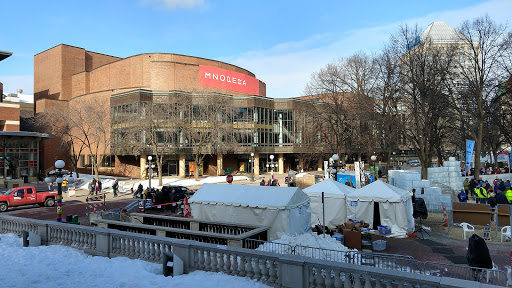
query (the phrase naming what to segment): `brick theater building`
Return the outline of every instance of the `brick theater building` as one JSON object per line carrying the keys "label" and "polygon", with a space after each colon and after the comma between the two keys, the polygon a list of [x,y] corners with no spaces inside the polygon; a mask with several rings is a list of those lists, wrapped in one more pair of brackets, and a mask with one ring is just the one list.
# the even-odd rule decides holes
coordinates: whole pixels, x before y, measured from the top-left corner
{"label": "brick theater building", "polygon": [[[310,151],[302,145],[301,123],[307,122],[304,116],[310,103],[297,98],[291,99],[274,99],[266,97],[266,85],[246,69],[218,61],[183,55],[164,53],[150,53],[121,58],[88,51],[82,48],[61,44],[40,53],[34,56],[34,99],[37,113],[46,112],[57,107],[61,111],[76,111],[88,103],[96,103],[109,118],[107,138],[103,143],[101,173],[134,177],[144,176],[147,156],[156,154],[154,148],[164,157],[162,171],[164,176],[191,176],[196,155],[202,154],[202,173],[210,175],[222,175],[227,168],[240,172],[248,172],[253,164],[256,176],[262,171],[268,171],[269,156],[274,154],[277,167],[274,171],[281,173],[301,166],[298,155]],[[51,169],[55,160],[55,154],[60,156],[56,139],[46,141],[41,158],[45,171]],[[157,148],[151,146],[150,131],[142,126],[151,115],[160,115],[150,123],[159,123],[157,134]],[[91,155],[84,149],[78,162],[78,167],[90,172]],[[203,134],[213,138],[202,143],[199,136]],[[314,152],[322,152],[321,147],[317,145]],[[161,110],[165,114],[156,114],[157,108]],[[315,162],[319,167],[322,159]],[[207,128],[208,133],[202,133]]]}

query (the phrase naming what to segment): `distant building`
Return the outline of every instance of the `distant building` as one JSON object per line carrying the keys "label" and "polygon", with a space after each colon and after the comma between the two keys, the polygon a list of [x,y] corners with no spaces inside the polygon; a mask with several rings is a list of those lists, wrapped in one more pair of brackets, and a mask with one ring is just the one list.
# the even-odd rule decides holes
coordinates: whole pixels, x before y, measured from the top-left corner
{"label": "distant building", "polygon": [[[312,151],[301,144],[302,136],[297,120],[302,118],[302,111],[310,110],[310,102],[297,99],[274,99],[266,97],[266,85],[248,70],[223,62],[191,56],[165,53],[146,53],[123,58],[88,51],[82,48],[61,44],[34,56],[34,99],[37,113],[49,111],[50,107],[59,107],[63,112],[84,102],[108,99],[109,107],[103,107],[105,115],[110,115],[110,139],[102,163],[101,172],[134,177],[144,176],[147,156],[153,155],[151,149],[141,148],[139,144],[148,142],[148,135],[142,132],[132,144],[126,142],[126,136],[135,125],[147,117],[152,107],[165,106],[169,113],[164,117],[171,127],[175,122],[171,117],[180,122],[187,122],[187,128],[207,125],[208,120],[200,113],[211,97],[220,97],[226,104],[225,118],[222,123],[232,128],[234,133],[225,139],[235,143],[232,147],[218,150],[214,147],[204,159],[202,173],[209,175],[222,175],[227,168],[231,168],[236,172],[248,172],[253,163],[256,176],[261,171],[271,171],[268,167],[270,155],[275,155],[276,172],[282,173],[300,166],[298,154]],[[176,132],[171,142],[162,142],[160,149],[165,156],[162,171],[164,175],[190,176],[194,169],[194,148],[182,129]],[[57,144],[46,140],[42,160],[46,170],[52,167],[55,155],[59,153]],[[78,161],[79,168],[90,173],[91,155],[86,151]],[[318,154],[317,168],[322,166],[322,146],[318,142],[313,151]],[[251,155],[254,152],[254,162],[249,162]]]}
{"label": "distant building", "polygon": [[[39,145],[41,140],[48,137],[48,135],[34,132],[20,131],[21,121],[23,117],[28,118],[33,116],[33,103],[26,103],[18,97],[23,92],[19,89],[17,94],[7,94],[4,99],[3,84],[0,82],[0,95],[3,95],[0,99],[0,184],[3,184],[5,180],[20,178],[26,176],[26,180],[36,180],[39,175]],[[11,52],[0,51],[0,62],[13,54]]]}

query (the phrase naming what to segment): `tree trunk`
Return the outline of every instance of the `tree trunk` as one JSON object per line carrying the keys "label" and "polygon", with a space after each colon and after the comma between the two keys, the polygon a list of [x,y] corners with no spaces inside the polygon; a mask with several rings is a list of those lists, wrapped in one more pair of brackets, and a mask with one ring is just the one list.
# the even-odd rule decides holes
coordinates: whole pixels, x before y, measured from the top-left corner
{"label": "tree trunk", "polygon": [[483,126],[483,121],[481,118],[479,121],[478,127],[477,136],[475,140],[475,147],[474,151],[475,161],[474,178],[479,180],[480,174],[480,162],[481,146],[482,142]]}
{"label": "tree trunk", "polygon": [[163,185],[162,174],[163,155],[162,155],[157,158],[158,173],[159,185],[160,186],[162,186]]}

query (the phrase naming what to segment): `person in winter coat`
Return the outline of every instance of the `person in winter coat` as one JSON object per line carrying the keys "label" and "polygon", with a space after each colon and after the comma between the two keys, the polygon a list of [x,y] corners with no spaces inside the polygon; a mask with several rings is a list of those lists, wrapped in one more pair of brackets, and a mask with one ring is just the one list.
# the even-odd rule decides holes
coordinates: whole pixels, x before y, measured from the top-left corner
{"label": "person in winter coat", "polygon": [[470,185],[469,180],[468,182],[468,178],[466,178],[463,183],[465,192],[468,196],[469,195]]}
{"label": "person in winter coat", "polygon": [[117,179],[115,179],[113,184],[112,185],[114,197],[117,197],[118,196],[117,192],[118,194],[118,190],[119,184]]}
{"label": "person in winter coat", "polygon": [[259,185],[262,186],[266,186],[265,180],[263,179],[262,179]]}
{"label": "person in winter coat", "polygon": [[95,185],[92,180],[89,183],[89,192],[88,196],[93,196],[94,194],[95,189]]}

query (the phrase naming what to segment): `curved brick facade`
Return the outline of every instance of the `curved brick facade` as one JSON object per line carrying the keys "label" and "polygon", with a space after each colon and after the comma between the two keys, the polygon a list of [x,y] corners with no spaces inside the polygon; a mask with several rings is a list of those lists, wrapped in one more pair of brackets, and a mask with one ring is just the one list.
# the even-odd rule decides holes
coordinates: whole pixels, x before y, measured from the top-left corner
{"label": "curved brick facade", "polygon": [[[237,66],[218,61],[183,55],[164,53],[149,53],[123,58],[88,51],[82,48],[61,44],[40,53],[34,56],[34,96],[36,113],[47,111],[53,107],[60,109],[66,109],[81,106],[88,102],[93,103],[102,103],[105,115],[110,115],[110,100],[112,95],[141,89],[157,92],[164,91],[182,91],[195,94],[210,93],[216,93],[234,96],[253,96],[266,97],[266,87],[265,83],[256,79],[253,73]],[[55,141],[47,141],[47,145],[41,154],[41,161],[43,170],[50,170],[56,157],[64,159],[65,155],[60,155]],[[135,162],[120,168],[119,161],[111,172],[136,177],[139,172]],[[109,153],[108,149],[104,152]]]}

